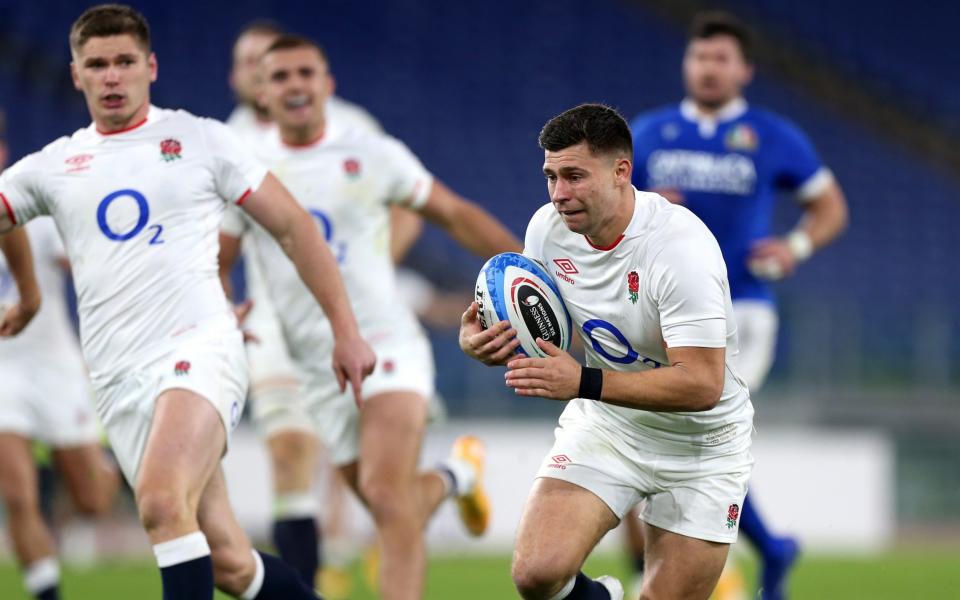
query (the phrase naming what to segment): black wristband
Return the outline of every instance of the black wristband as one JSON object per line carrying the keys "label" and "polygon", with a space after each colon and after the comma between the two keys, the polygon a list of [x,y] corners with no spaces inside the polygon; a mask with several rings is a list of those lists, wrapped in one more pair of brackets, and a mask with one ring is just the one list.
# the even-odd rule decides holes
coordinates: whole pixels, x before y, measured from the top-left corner
{"label": "black wristband", "polygon": [[596,368],[592,368],[584,366],[581,371],[580,383],[578,397],[593,400],[600,400],[601,396],[603,381],[603,370]]}

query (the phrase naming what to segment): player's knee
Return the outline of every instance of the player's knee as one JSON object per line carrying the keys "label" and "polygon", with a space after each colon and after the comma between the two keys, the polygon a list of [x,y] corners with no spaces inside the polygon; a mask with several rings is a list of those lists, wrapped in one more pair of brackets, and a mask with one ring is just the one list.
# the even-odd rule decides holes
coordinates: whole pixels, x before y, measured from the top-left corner
{"label": "player's knee", "polygon": [[536,600],[549,598],[556,594],[564,585],[577,575],[580,566],[565,563],[565,561],[549,557],[522,554],[518,552],[514,556],[511,573],[516,589],[525,600]]}
{"label": "player's knee", "polygon": [[169,489],[137,489],[137,507],[143,527],[148,531],[174,526],[190,518],[190,514],[187,499],[184,495]]}
{"label": "player's knee", "polygon": [[36,490],[36,486],[20,485],[4,486],[3,497],[4,503],[11,519],[17,518],[32,511],[39,511],[39,499]]}
{"label": "player's knee", "polygon": [[245,591],[255,574],[256,566],[249,549],[230,546],[211,547],[211,560],[213,564],[215,586],[228,594],[237,596]]}
{"label": "player's knee", "polygon": [[413,485],[406,486],[373,478],[361,479],[360,490],[374,520],[380,526],[395,524],[399,522],[410,522],[417,518],[416,505],[413,496]]}

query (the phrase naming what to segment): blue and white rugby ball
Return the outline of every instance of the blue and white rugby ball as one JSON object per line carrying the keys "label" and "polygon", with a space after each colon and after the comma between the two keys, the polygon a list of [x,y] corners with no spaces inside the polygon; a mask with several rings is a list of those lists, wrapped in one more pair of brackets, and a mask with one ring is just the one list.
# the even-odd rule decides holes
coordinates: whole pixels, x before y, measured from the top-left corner
{"label": "blue and white rugby ball", "polygon": [[569,314],[560,296],[559,290],[540,262],[516,253],[502,253],[489,259],[480,270],[476,285],[475,298],[479,308],[478,313],[483,329],[507,319],[516,331],[520,342],[518,352],[534,357],[544,357],[548,356],[537,346],[535,339],[541,338],[564,350],[570,347],[572,326]]}

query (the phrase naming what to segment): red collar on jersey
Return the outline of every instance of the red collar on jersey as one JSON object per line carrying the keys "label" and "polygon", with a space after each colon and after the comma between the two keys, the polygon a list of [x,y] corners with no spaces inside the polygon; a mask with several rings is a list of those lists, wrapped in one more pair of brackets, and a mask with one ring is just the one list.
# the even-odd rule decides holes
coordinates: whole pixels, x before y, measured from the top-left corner
{"label": "red collar on jersey", "polygon": [[584,237],[589,245],[593,248],[597,250],[604,251],[608,251],[613,249],[625,238],[625,234],[621,233],[609,246],[604,247],[598,246],[593,244],[587,236]]}
{"label": "red collar on jersey", "polygon": [[101,135],[108,136],[128,132],[137,128],[143,125],[148,121],[148,117],[144,117],[144,119],[139,122],[135,124],[119,130],[106,132],[102,131],[98,128],[96,128],[97,133]]}

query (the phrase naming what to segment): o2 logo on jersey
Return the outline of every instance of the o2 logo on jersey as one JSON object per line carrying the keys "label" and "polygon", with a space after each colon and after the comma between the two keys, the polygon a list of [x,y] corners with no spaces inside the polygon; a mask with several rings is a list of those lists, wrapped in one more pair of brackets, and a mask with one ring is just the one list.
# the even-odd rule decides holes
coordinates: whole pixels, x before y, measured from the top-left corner
{"label": "o2 logo on jersey", "polygon": [[309,211],[320,227],[325,239],[338,263],[341,264],[345,261],[347,248],[346,242],[338,241],[334,240],[334,226],[332,221],[326,213],[318,209],[311,208]]}
{"label": "o2 logo on jersey", "polygon": [[[120,242],[126,242],[135,237],[146,228],[150,217],[150,208],[146,198],[138,190],[128,189],[122,189],[108,194],[99,204],[97,210],[97,223],[102,233],[110,240]],[[158,224],[147,228],[154,233],[148,243],[153,246],[166,242],[161,237],[163,226]],[[133,214],[130,199],[136,206],[136,222],[125,231],[114,230],[117,221],[130,221]],[[120,211],[120,218],[114,220],[114,227],[108,220],[108,212],[117,200],[124,203],[113,210]]]}
{"label": "o2 logo on jersey", "polygon": [[[663,364],[653,359],[641,356],[632,346],[623,333],[611,323],[602,319],[590,319],[583,324],[582,329],[591,342],[593,348],[598,354],[611,361],[620,364],[629,364],[639,361],[652,368],[661,368]],[[610,353],[601,343],[598,337],[602,331],[607,331],[623,348],[624,354],[619,356]]]}

